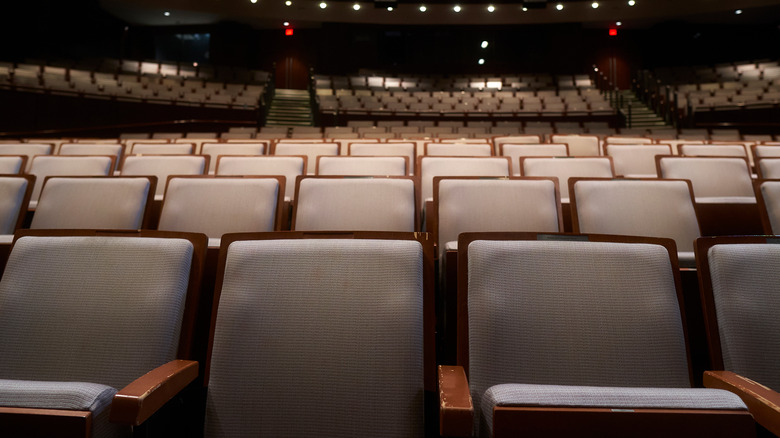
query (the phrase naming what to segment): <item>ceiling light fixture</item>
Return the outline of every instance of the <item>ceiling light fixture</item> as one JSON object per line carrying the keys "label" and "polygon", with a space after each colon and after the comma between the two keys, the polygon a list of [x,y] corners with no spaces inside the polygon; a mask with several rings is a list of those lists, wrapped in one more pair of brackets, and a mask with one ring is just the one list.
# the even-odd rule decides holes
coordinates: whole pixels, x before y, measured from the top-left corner
{"label": "ceiling light fixture", "polygon": [[528,8],[527,7],[523,7],[522,10],[523,12],[527,12],[528,10]]}
{"label": "ceiling light fixture", "polygon": [[559,11],[563,10],[564,7],[563,4],[560,3],[556,5],[556,9]]}
{"label": "ceiling light fixture", "polygon": [[323,2],[322,1],[319,5],[320,8],[323,9],[327,8],[327,3]]}
{"label": "ceiling light fixture", "polygon": [[425,12],[427,11],[427,7],[425,5],[421,5],[419,8],[420,12]]}
{"label": "ceiling light fixture", "polygon": [[591,6],[593,9],[597,9],[599,7],[599,3],[597,2],[593,2],[591,5]]}
{"label": "ceiling light fixture", "polygon": [[616,24],[616,26],[622,26],[622,22],[621,21],[617,21]]}
{"label": "ceiling light fixture", "polygon": [[251,0],[249,1],[253,4],[256,4],[258,0]]}
{"label": "ceiling light fixture", "polygon": [[478,64],[480,65],[484,65],[485,61],[485,60],[481,58],[481,59],[478,60]]}
{"label": "ceiling light fixture", "polygon": [[741,9],[737,9],[735,12],[736,15],[738,15],[742,14],[743,11]]}
{"label": "ceiling light fixture", "polygon": [[487,8],[488,12],[492,13],[493,12],[495,11],[495,6],[493,5],[489,5]]}
{"label": "ceiling light fixture", "polygon": [[636,1],[634,0],[629,0],[628,3],[629,6],[634,6],[636,3]]}
{"label": "ceiling light fixture", "polygon": [[461,6],[457,5],[456,4],[453,8],[453,11],[456,12],[456,13],[461,11],[462,10]]}
{"label": "ceiling light fixture", "polygon": [[288,25],[289,27],[290,23],[286,21],[284,23],[283,21],[283,26],[287,27]]}
{"label": "ceiling light fixture", "polygon": [[387,9],[388,11],[392,11],[395,9],[391,6],[388,6]]}
{"label": "ceiling light fixture", "polygon": [[169,11],[166,11],[162,14],[167,17],[171,15]]}
{"label": "ceiling light fixture", "polygon": [[285,0],[285,4],[286,6],[290,6],[292,5],[292,1],[291,0],[287,0],[286,2]]}
{"label": "ceiling light fixture", "polygon": [[489,43],[489,42],[485,40],[481,42],[481,48],[485,49],[486,48],[488,47]]}
{"label": "ceiling light fixture", "polygon": [[352,6],[353,10],[357,11],[361,9],[361,8],[360,4],[356,3]]}

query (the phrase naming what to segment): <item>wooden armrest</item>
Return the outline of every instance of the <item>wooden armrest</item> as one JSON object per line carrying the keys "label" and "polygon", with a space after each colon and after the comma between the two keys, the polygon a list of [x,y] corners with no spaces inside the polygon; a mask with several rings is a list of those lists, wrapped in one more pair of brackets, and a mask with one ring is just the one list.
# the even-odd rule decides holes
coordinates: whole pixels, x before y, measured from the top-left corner
{"label": "wooden armrest", "polygon": [[473,426],[474,410],[467,380],[463,366],[438,366],[438,383],[440,411],[440,435],[446,437],[471,437],[473,432]]}
{"label": "wooden armrest", "polygon": [[780,436],[780,393],[730,371],[705,371],[703,379],[704,387],[726,390],[736,394],[742,399],[757,422],[774,434]]}
{"label": "wooden armrest", "polygon": [[151,371],[132,382],[116,394],[113,399],[109,418],[111,422],[136,426],[140,425],[172,398],[198,377],[198,361],[174,360],[163,365]]}

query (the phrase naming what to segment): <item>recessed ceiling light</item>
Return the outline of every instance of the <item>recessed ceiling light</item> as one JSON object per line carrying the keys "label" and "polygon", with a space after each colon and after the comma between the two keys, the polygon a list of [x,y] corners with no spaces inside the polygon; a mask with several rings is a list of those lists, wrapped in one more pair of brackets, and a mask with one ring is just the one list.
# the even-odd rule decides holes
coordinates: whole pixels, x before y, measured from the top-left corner
{"label": "recessed ceiling light", "polygon": [[283,26],[287,27],[288,25],[289,27],[290,23],[286,21],[284,23],[283,21]]}
{"label": "recessed ceiling light", "polygon": [[594,67],[594,71],[597,72],[600,70],[596,67]]}
{"label": "recessed ceiling light", "polygon": [[742,14],[743,11],[741,9],[737,9],[735,12],[736,15],[738,15]]}
{"label": "recessed ceiling light", "polygon": [[425,5],[421,5],[419,8],[420,12],[424,12],[427,11],[427,7]]}
{"label": "recessed ceiling light", "polygon": [[617,21],[616,24],[616,26],[622,26],[622,22],[621,21]]}
{"label": "recessed ceiling light", "polygon": [[597,2],[593,2],[591,5],[591,6],[593,9],[597,9],[599,7],[599,3]]}
{"label": "recessed ceiling light", "polygon": [[361,8],[360,4],[356,3],[352,6],[353,10],[357,11],[361,9]]}
{"label": "recessed ceiling light", "polygon": [[629,0],[628,3],[629,6],[634,6],[636,4],[635,0]]}
{"label": "recessed ceiling light", "polygon": [[164,13],[164,17],[165,16],[167,17],[171,15],[169,11],[165,11]]}
{"label": "recessed ceiling light", "polygon": [[327,3],[323,2],[322,1],[319,5],[319,6],[321,9],[325,9],[327,7]]}
{"label": "recessed ceiling light", "polygon": [[392,11],[395,9],[391,6],[388,6],[387,9],[388,11]]}
{"label": "recessed ceiling light", "polygon": [[523,12],[527,12],[528,10],[528,8],[527,7],[523,7],[522,10]]}
{"label": "recessed ceiling light", "polygon": [[478,60],[478,64],[481,65],[483,65],[485,62],[485,60],[481,58],[481,59]]}
{"label": "recessed ceiling light", "polygon": [[563,10],[564,7],[562,3],[561,5],[560,3],[556,5],[556,9],[559,11]]}
{"label": "recessed ceiling light", "polygon": [[488,47],[489,43],[489,42],[485,40],[481,42],[481,48],[485,49],[486,48]]}
{"label": "recessed ceiling light", "polygon": [[198,67],[198,63],[196,62],[194,62],[192,63],[193,67]]}
{"label": "recessed ceiling light", "polygon": [[292,1],[291,0],[287,0],[286,2],[285,0],[285,4],[286,6],[290,6],[292,5]]}
{"label": "recessed ceiling light", "polygon": [[488,12],[492,12],[491,13],[495,11],[495,6],[493,5],[489,5],[487,8]]}
{"label": "recessed ceiling light", "polygon": [[462,9],[459,5],[455,5],[453,8],[453,11],[456,12],[460,12]]}
{"label": "recessed ceiling light", "polygon": [[249,1],[253,4],[256,4],[258,0],[251,0]]}

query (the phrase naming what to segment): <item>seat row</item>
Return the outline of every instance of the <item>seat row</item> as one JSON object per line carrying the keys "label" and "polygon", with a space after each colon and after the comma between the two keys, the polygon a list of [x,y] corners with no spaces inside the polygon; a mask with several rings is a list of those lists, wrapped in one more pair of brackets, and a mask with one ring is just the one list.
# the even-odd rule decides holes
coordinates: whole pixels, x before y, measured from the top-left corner
{"label": "seat row", "polygon": [[440,436],[651,436],[752,437],[757,423],[779,434],[780,414],[771,407],[778,399],[777,294],[779,251],[766,237],[698,239],[696,249],[714,369],[704,376],[707,388],[695,388],[675,245],[670,239],[559,233],[467,233],[459,236],[457,365],[435,363],[434,243],[426,233],[259,233],[226,235],[220,248],[215,288],[201,282],[206,265],[206,236],[186,233],[29,230],[16,235],[0,285],[0,390],[0,427],[13,436],[117,436],[141,425],[169,424],[191,436],[376,436],[411,437]]}

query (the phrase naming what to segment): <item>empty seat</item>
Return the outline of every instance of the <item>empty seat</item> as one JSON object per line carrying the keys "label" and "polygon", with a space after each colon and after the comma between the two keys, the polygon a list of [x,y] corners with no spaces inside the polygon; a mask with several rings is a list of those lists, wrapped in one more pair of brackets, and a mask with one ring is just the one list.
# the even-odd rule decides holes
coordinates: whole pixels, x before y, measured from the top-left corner
{"label": "empty seat", "polygon": [[358,156],[403,156],[409,158],[409,174],[414,174],[414,165],[417,155],[417,148],[416,143],[408,142],[396,142],[392,143],[349,143],[347,151],[347,155]]}
{"label": "empty seat", "polygon": [[27,157],[27,166],[26,171],[29,172],[32,162],[33,157],[40,155],[51,155],[53,152],[53,144],[23,143],[4,143],[0,145],[0,156],[7,155],[23,156]]}
{"label": "empty seat", "polygon": [[774,401],[780,399],[780,374],[777,369],[780,362],[780,324],[780,303],[777,292],[777,285],[780,280],[776,267],[780,261],[780,248],[768,237],[732,237],[702,238],[697,241],[697,257],[703,306],[705,311],[713,371],[705,372],[704,386],[729,390],[740,396],[747,405],[757,422],[776,435],[780,433],[780,417]]}
{"label": "empty seat", "polygon": [[194,143],[171,143],[159,144],[155,143],[151,144],[141,143],[134,143],[130,148],[127,155],[189,155],[194,153]]}
{"label": "empty seat", "polygon": [[65,143],[61,144],[58,153],[60,155],[102,155],[115,157],[114,158],[116,166],[120,163],[123,155],[124,148],[122,144],[116,143],[80,143]]}
{"label": "empty seat", "polygon": [[9,235],[14,233],[21,225],[28,207],[30,198],[34,184],[34,177],[30,175],[0,175],[0,235]]}
{"label": "empty seat", "polygon": [[306,174],[306,170],[307,156],[253,156],[249,157],[239,156],[220,156],[216,170],[216,174],[228,176],[247,175],[267,176],[278,175],[284,176],[286,181],[285,186],[285,201],[288,202],[294,197],[295,191],[295,182],[298,176]]}
{"label": "empty seat", "polygon": [[449,157],[419,156],[417,163],[419,200],[421,210],[425,207],[425,202],[433,202],[433,179],[437,176],[498,176],[507,177],[511,175],[511,163],[508,157]]}
{"label": "empty seat", "polygon": [[50,177],[45,180],[30,228],[36,229],[124,229],[135,230],[149,227],[149,212],[157,182],[155,177]]}
{"label": "empty seat", "polygon": [[607,136],[604,141],[607,144],[653,144],[653,138],[641,137],[617,136]]}
{"label": "empty seat", "polygon": [[340,154],[340,148],[338,143],[330,143],[318,142],[316,143],[277,143],[272,150],[272,155],[302,155],[307,156],[308,160],[307,170],[307,174],[314,174],[316,167],[316,156],[335,156]]}
{"label": "empty seat", "polygon": [[205,236],[181,235],[164,237],[158,232],[134,233],[132,237],[115,233],[75,232],[53,236],[42,230],[27,230],[15,240],[0,286],[0,302],[15,304],[0,306],[0,390],[3,409],[3,433],[12,436],[89,436],[98,437],[126,435],[198,376],[198,363],[194,361],[206,355],[194,345],[194,326],[205,248]]}
{"label": "empty seat", "polygon": [[18,156],[0,156],[0,175],[21,174],[26,170],[27,156],[20,155]]}
{"label": "empty seat", "polygon": [[238,232],[263,232],[280,230],[282,222],[282,207],[285,183],[284,177],[253,177],[173,176],[169,180],[161,210],[158,230],[194,232],[206,234],[209,238],[209,247],[219,247],[219,240],[224,234]]}
{"label": "empty seat", "polygon": [[588,135],[568,135],[556,134],[551,136],[550,142],[555,143],[566,143],[569,147],[569,156],[597,156],[601,155],[599,137]]}
{"label": "empty seat", "polygon": [[655,157],[659,155],[671,155],[672,151],[670,145],[666,144],[618,144],[608,143],[604,146],[605,150],[605,155],[612,157],[615,168],[616,175],[627,177],[652,178],[657,176]]}
{"label": "empty seat", "polygon": [[776,179],[780,178],[780,157],[765,157],[758,160],[756,164],[756,170],[759,178],[764,179]]}
{"label": "empty seat", "polygon": [[331,236],[306,233],[262,234],[251,240],[232,240],[223,245],[220,257],[225,269],[221,271],[217,293],[219,305],[212,331],[213,345],[207,372],[208,391],[205,418],[205,437],[262,436],[286,437],[317,436],[367,437],[374,436],[425,437],[424,393],[435,389],[433,362],[432,241],[425,236],[402,233],[380,236],[359,233]]}
{"label": "empty seat", "polygon": [[689,179],[692,183],[696,202],[703,203],[710,202],[755,203],[750,169],[746,158],[733,157],[696,157],[656,156],[658,174],[659,178],[674,179]]}
{"label": "empty seat", "polygon": [[690,182],[685,180],[665,180],[573,179],[570,189],[573,229],[574,233],[586,233],[660,237],[670,238],[675,240],[681,266],[690,267],[695,266],[694,247],[694,240],[701,235],[694,204],[693,191]]}
{"label": "empty seat", "polygon": [[253,143],[206,143],[201,146],[201,154],[211,157],[209,160],[210,164],[209,173],[215,173],[218,158],[223,155],[231,155],[236,156],[245,155],[249,156],[264,155],[266,151],[266,144],[259,142]]}
{"label": "empty seat", "polygon": [[316,175],[330,175],[334,176],[339,175],[345,176],[349,175],[354,176],[367,175],[382,176],[403,176],[408,175],[408,163],[409,157],[399,156],[317,156]]}
{"label": "empty seat", "polygon": [[158,184],[155,193],[155,200],[160,201],[164,197],[167,180],[170,175],[201,175],[206,173],[209,165],[207,156],[197,155],[147,155],[145,156],[126,156],[121,167],[123,176],[145,176],[149,175],[157,177]]}
{"label": "empty seat", "polygon": [[756,180],[755,185],[756,195],[759,207],[759,214],[761,215],[764,233],[772,235],[780,235],[780,180]]}
{"label": "empty seat", "polygon": [[[674,245],[671,240],[606,236],[485,233],[459,236],[459,263],[465,269],[459,295],[458,367],[440,367],[441,427],[443,437],[470,431],[468,414],[471,407],[480,436],[515,436],[586,435],[629,436],[639,430],[650,437],[670,432],[669,423],[644,412],[665,412],[676,423],[706,436],[751,436],[754,426],[742,401],[725,391],[693,389],[681,309],[681,292],[673,259]],[[453,396],[470,390],[471,398]],[[447,424],[449,418],[465,421],[454,424]]]}
{"label": "empty seat", "polygon": [[36,176],[36,182],[31,197],[30,208],[34,209],[40,196],[41,189],[47,176],[109,176],[113,171],[114,167],[114,158],[107,156],[54,156],[40,155],[33,158],[29,173]]}
{"label": "empty seat", "polygon": [[364,231],[418,231],[418,218],[415,200],[415,187],[414,180],[408,177],[358,178],[328,177],[302,177],[298,180],[294,202],[292,226],[292,230],[313,231],[357,230]]}
{"label": "empty seat", "polygon": [[680,144],[677,146],[679,155],[686,156],[719,156],[742,157],[748,158],[748,152],[744,145],[740,144]]}
{"label": "empty seat", "polygon": [[542,144],[518,144],[504,143],[499,145],[499,151],[498,155],[510,157],[513,169],[513,175],[520,175],[520,159],[523,157],[537,156],[548,157],[568,156],[568,144],[552,144],[548,143]]}
{"label": "empty seat", "polygon": [[424,155],[431,156],[489,156],[493,155],[493,149],[492,145],[485,143],[436,143],[428,142],[424,144]]}
{"label": "empty seat", "polygon": [[569,203],[569,178],[576,177],[605,177],[609,178],[614,177],[614,169],[611,157],[522,157],[520,161],[521,174],[524,176],[537,176],[554,177],[558,178],[561,195],[561,203]]}

